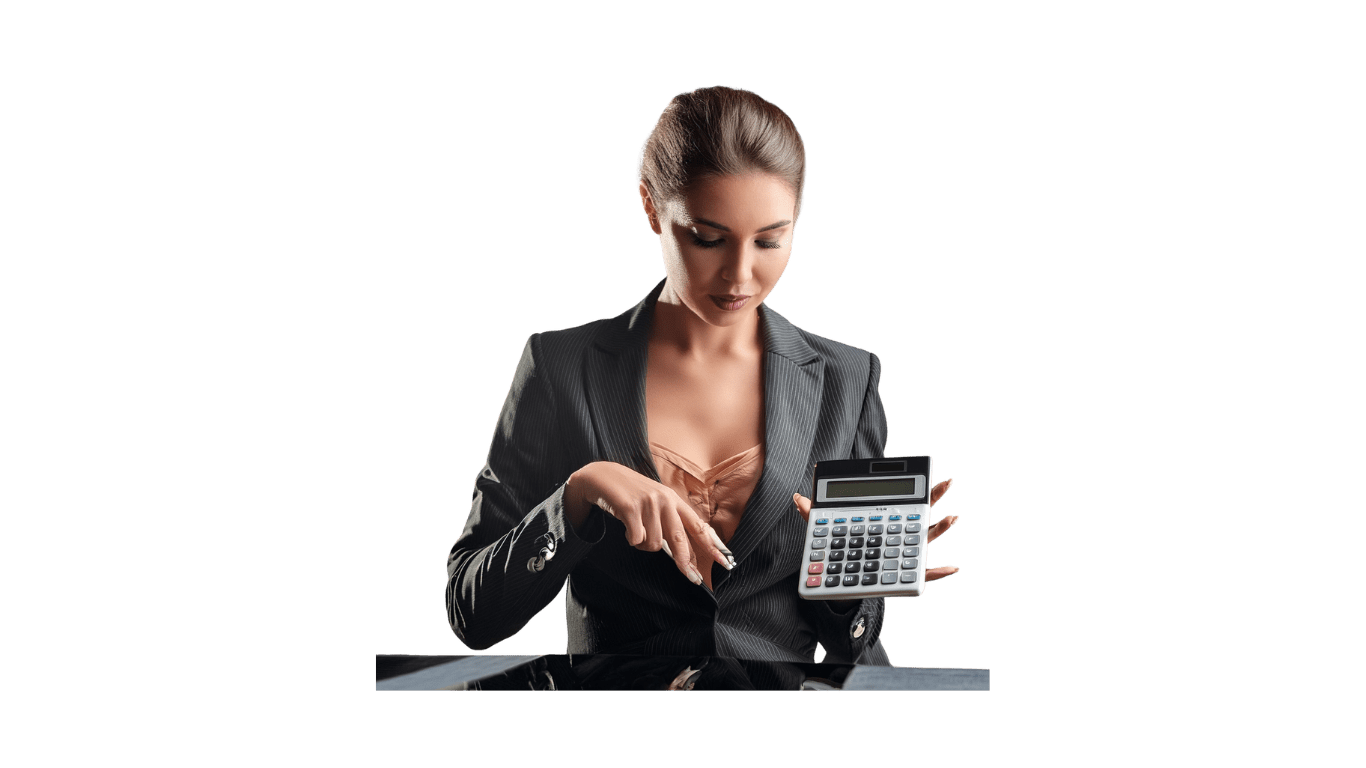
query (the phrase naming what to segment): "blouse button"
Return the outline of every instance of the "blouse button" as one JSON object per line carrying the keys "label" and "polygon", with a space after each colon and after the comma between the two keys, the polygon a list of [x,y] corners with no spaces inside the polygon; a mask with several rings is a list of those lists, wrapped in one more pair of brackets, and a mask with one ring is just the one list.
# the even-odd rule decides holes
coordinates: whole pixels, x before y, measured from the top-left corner
{"label": "blouse button", "polygon": [[863,617],[860,617],[857,622],[852,634],[852,637],[857,639],[863,635],[865,628],[865,622]]}

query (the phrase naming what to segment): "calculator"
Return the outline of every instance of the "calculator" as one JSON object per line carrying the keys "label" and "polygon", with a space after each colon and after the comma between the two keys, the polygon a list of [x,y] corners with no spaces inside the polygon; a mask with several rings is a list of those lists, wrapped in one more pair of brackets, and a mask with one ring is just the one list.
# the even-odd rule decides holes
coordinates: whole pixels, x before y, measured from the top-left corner
{"label": "calculator", "polygon": [[930,457],[891,458],[820,461],[814,468],[812,502],[805,540],[805,554],[798,587],[801,598],[814,600],[848,600],[869,597],[920,596],[924,583],[924,547],[930,507]]}

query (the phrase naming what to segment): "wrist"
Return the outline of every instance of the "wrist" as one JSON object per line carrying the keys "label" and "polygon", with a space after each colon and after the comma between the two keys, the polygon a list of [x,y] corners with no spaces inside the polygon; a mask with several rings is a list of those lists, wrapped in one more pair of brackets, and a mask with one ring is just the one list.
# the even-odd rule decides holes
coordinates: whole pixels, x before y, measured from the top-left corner
{"label": "wrist", "polygon": [[565,483],[564,498],[565,515],[576,533],[581,529],[587,518],[590,506],[583,491],[585,482],[584,467],[571,474]]}

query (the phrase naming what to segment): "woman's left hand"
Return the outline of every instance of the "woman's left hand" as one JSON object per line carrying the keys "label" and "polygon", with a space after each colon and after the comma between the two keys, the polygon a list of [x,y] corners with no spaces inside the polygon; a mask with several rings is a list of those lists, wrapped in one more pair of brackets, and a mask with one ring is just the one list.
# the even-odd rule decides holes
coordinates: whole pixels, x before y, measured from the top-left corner
{"label": "woman's left hand", "polygon": [[[947,516],[928,528],[926,538],[927,544],[941,535],[957,522],[958,516]],[[927,568],[925,572],[925,582],[939,579],[957,572],[960,568],[952,566],[947,567]],[[809,519],[812,501],[798,493],[794,493],[793,497],[798,509],[804,520]],[[930,494],[930,501],[931,507],[941,498],[948,489],[951,483],[951,479],[942,482],[934,486]]]}

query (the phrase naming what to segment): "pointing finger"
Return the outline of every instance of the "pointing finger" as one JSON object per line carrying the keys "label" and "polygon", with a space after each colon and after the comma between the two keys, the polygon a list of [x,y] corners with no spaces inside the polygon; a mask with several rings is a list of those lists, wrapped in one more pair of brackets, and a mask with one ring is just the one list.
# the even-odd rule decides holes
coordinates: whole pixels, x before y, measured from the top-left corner
{"label": "pointing finger", "polygon": [[927,531],[927,543],[934,540],[944,533],[957,522],[958,516],[955,515],[946,517],[929,527]]}
{"label": "pointing finger", "polygon": [[959,571],[959,567],[938,567],[925,570],[925,581],[927,582],[943,578]]}
{"label": "pointing finger", "polygon": [[811,500],[798,493],[793,493],[793,499],[804,521],[809,520],[809,516],[812,505]]}

